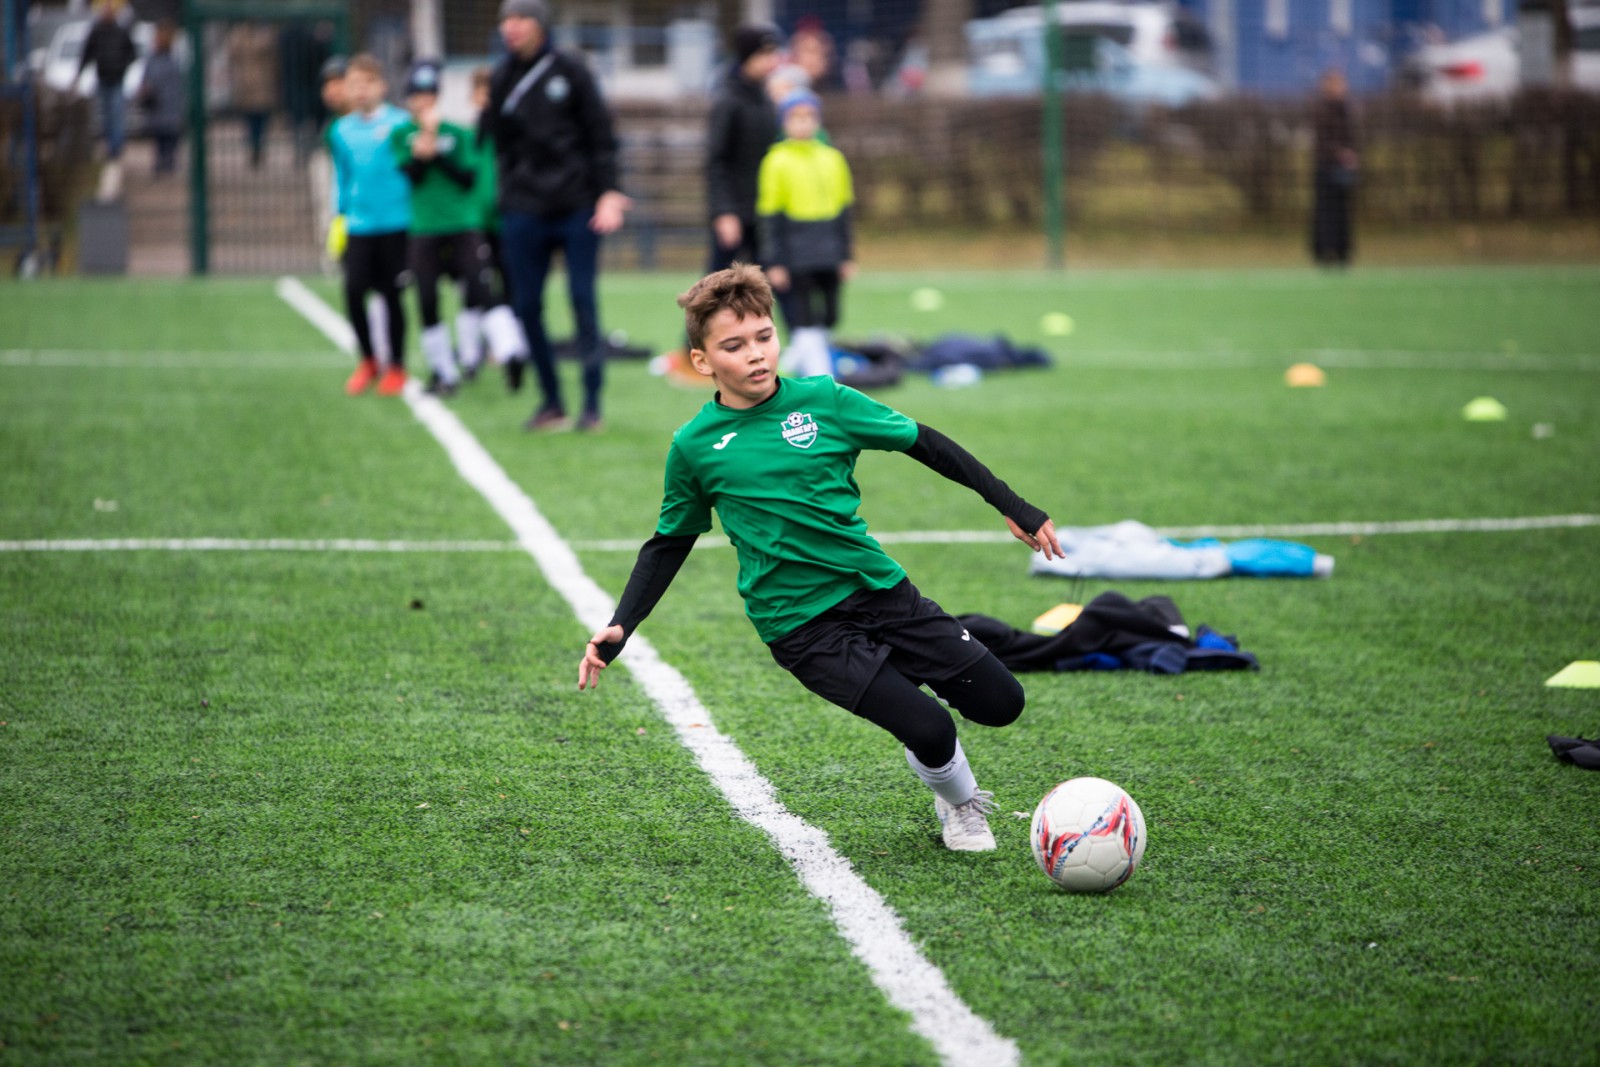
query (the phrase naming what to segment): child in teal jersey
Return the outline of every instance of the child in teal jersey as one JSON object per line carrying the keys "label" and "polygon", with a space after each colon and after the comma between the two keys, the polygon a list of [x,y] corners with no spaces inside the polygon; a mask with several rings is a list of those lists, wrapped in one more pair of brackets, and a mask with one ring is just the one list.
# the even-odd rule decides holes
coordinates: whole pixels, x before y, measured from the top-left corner
{"label": "child in teal jersey", "polygon": [[326,137],[336,179],[336,224],[348,234],[343,253],[344,288],[347,311],[359,345],[358,368],[345,385],[351,396],[364,391],[378,376],[377,354],[364,304],[365,293],[375,291],[381,295],[387,309],[391,362],[378,384],[378,393],[393,396],[404,388],[405,321],[400,296],[407,259],[407,232],[411,223],[410,185],[396,163],[389,137],[407,118],[405,111],[384,102],[385,84],[381,63],[369,55],[351,58],[345,72],[344,89],[351,111],[332,124]]}
{"label": "child in teal jersey", "polygon": [[[406,88],[406,103],[412,119],[396,127],[390,138],[397,162],[412,186],[412,215],[407,259],[416,286],[422,321],[421,349],[433,372],[428,391],[447,396],[455,392],[461,379],[448,326],[441,321],[438,294],[440,277],[449,276],[463,283],[464,314],[475,320],[488,304],[488,283],[492,269],[489,249],[479,229],[481,210],[474,190],[478,179],[472,132],[440,119],[436,108],[442,70],[435,62],[419,62],[411,69]],[[476,359],[467,365],[468,374],[475,372]],[[475,340],[476,330],[469,328],[469,340]]]}
{"label": "child in teal jersey", "polygon": [[771,291],[759,268],[737,265],[705,277],[683,297],[692,364],[719,387],[715,398],[675,434],[666,459],[665,491],[656,533],[643,547],[610,625],[594,634],[579,664],[579,689],[590,688],[664,593],[700,534],[709,531],[713,509],[739,556],[738,586],[748,616],[776,660],[811,691],[887,730],[902,744],[914,773],[933,790],[944,843],[954,850],[983,851],[996,847],[985,816],[993,808],[992,793],[979,790],[947,709],[921,688],[925,685],[970,721],[995,727],[1011,724],[1023,710],[1024,696],[1017,679],[952,617],[917,591],[901,568],[867,532],[853,470],[861,450],[900,451],[977,492],[1003,515],[1013,535],[1050,559],[1062,553],[1052,522],[952,440],[826,376],[779,379]]}

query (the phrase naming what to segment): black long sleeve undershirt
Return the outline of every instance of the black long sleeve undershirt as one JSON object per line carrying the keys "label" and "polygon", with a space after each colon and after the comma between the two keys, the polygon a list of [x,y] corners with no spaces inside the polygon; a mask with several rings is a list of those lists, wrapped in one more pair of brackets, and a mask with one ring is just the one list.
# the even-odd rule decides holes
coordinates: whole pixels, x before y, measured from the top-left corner
{"label": "black long sleeve undershirt", "polygon": [[465,191],[470,191],[475,183],[476,175],[470,170],[462,167],[453,160],[444,156],[435,156],[425,159],[413,158],[402,166],[402,171],[413,185],[419,184],[424,178],[431,167],[436,167]]}
{"label": "black long sleeve undershirt", "polygon": [[[940,432],[919,423],[917,441],[904,453],[943,476],[978,493],[980,497],[1028,533],[1035,533],[1048,519],[1048,514],[1026,502],[970,453]],[[628,639],[659,602],[693,548],[697,535],[670,536],[657,533],[644,543],[610,622],[623,628],[623,641],[596,646],[601,659],[609,663],[620,653]]]}
{"label": "black long sleeve undershirt", "polygon": [[1047,513],[1027,503],[974,456],[948,437],[928,426],[918,423],[918,438],[906,454],[943,476],[971,489],[1000,513],[1016,522],[1026,532],[1033,535],[1048,519]]}
{"label": "black long sleeve undershirt", "polygon": [[636,562],[610,623],[623,626],[624,636],[621,642],[596,646],[601,658],[609,664],[620,652],[627,640],[658,603],[688,556],[698,535],[670,536],[657,533],[642,545]]}

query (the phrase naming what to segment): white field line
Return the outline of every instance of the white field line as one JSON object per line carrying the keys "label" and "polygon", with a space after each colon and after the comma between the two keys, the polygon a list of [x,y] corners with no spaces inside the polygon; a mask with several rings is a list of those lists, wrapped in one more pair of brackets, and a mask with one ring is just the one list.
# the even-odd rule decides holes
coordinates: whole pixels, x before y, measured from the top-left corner
{"label": "white field line", "polygon": [[[955,1067],[1006,1067],[1020,1061],[1015,1043],[999,1035],[955,994],[942,973],[925,958],[910,939],[899,916],[830,844],[826,834],[784,808],[774,789],[731,739],[721,733],[683,675],[660,658],[648,641],[635,635],[622,659],[705,772],[728,799],[738,816],[764,831],[800,877],[807,890],[828,906],[838,929],[889,1001],[911,1017],[911,1029],[929,1041],[944,1062]],[[451,411],[411,382],[403,395],[411,410],[443,446],[463,478],[479,491],[505,520],[550,583],[571,606],[583,628],[598,630],[608,623],[615,606],[612,598],[584,573],[574,551]],[[277,293],[339,345],[348,347],[349,326],[296,279],[280,280]]]}
{"label": "white field line", "polygon": [[11,552],[219,551],[270,552],[275,551],[310,552],[427,553],[506,552],[520,547],[513,541],[423,541],[356,539],[277,539],[190,538],[186,539],[104,539],[0,540],[0,551]]}
{"label": "white field line", "polygon": [[161,369],[322,369],[343,363],[326,352],[209,352],[147,350],[0,349],[0,367],[46,367],[103,369],[116,368]]}
{"label": "white field line", "polygon": [[[1400,520],[1261,525],[1218,525],[1156,528],[1160,535],[1173,538],[1226,537],[1367,536],[1394,534],[1513,531],[1600,526],[1600,515],[1590,514],[1501,518]],[[881,544],[1011,544],[1015,539],[1007,532],[990,530],[877,531],[871,535]],[[572,542],[575,550],[606,552],[638,551],[639,540],[610,539]],[[706,536],[696,543],[696,549],[732,547],[723,536]]]}
{"label": "white field line", "polygon": [[[150,539],[58,539],[0,540],[0,552],[236,551],[365,552],[374,553],[476,553],[521,550],[519,541],[451,540],[302,539],[154,538]],[[1167,527],[1156,531],[1164,536],[1179,538],[1366,536],[1400,534],[1474,532],[1503,532],[1600,526],[1600,514],[1561,515],[1506,518],[1408,520],[1384,522],[1346,522],[1297,524]],[[1007,533],[995,531],[889,531],[873,535],[882,544],[1010,544],[1014,539]],[[637,540],[618,539],[570,542],[573,550],[596,552],[635,552],[640,546]],[[707,536],[697,542],[696,549],[731,548],[731,544],[721,536]]]}

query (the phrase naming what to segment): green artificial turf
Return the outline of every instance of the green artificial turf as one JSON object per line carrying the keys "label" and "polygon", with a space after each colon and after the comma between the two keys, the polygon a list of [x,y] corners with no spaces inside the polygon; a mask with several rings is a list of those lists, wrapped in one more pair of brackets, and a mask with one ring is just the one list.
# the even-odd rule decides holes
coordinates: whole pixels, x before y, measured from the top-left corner
{"label": "green artificial turf", "polygon": [[[610,670],[596,694],[574,690],[584,628],[402,402],[341,395],[347,362],[261,282],[48,282],[9,286],[0,299],[0,541],[207,538],[442,542],[436,551],[0,551],[0,1063],[930,1064],[936,1062],[762,834],[738,819],[624,670]],[[1029,709],[1012,729],[962,731],[981,784],[997,793],[996,853],[958,856],[940,848],[930,799],[886,735],[805,693],[771,659],[741,615],[728,548],[697,550],[644,632],[796,813],[828,834],[968,1004],[1035,1064],[1594,1063],[1583,1028],[1600,1010],[1600,776],[1555,762],[1545,734],[1600,734],[1600,692],[1542,685],[1571,660],[1600,658],[1600,526],[1302,538],[1338,561],[1330,581],[1085,582],[1029,577],[1025,549],[1007,544],[899,544],[891,550],[930,597],[1020,625],[1069,596],[1164,594],[1261,657],[1260,673],[1029,675]],[[996,333],[1049,348],[1056,365],[944,390],[917,375],[878,396],[959,440],[1064,526],[1134,519],[1165,527],[1600,514],[1600,270],[1451,271],[865,275],[847,290],[843,336]],[[668,436],[707,396],[621,363],[611,368],[604,435],[529,436],[518,427],[533,405],[486,375],[451,406],[615,596],[633,554],[590,545],[649,536]],[[1022,814],[1056,781],[1083,773],[1119,781],[1143,806],[1151,843],[1128,885],[1103,898],[1061,894],[1031,865]],[[1001,530],[982,502],[900,455],[862,457],[863,512],[877,531]],[[657,351],[676,344],[683,276],[607,277],[604,322]],[[1328,369],[1323,389],[1287,389],[1282,370],[1305,359]],[[1505,422],[1465,422],[1461,406],[1485,394],[1507,405]],[[930,286],[946,298],[937,312],[914,311],[908,294]],[[1046,312],[1071,315],[1070,336],[1043,334]]]}

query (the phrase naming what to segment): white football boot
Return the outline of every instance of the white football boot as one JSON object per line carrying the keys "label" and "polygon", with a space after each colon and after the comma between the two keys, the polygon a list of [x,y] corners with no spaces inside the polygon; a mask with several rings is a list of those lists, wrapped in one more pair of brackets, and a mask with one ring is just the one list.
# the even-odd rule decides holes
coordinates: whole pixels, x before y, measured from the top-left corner
{"label": "white football boot", "polygon": [[957,851],[990,851],[996,849],[996,842],[985,816],[994,810],[993,793],[979,789],[967,802],[956,806],[936,795],[936,813],[941,824],[943,840],[947,848]]}

